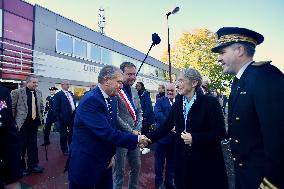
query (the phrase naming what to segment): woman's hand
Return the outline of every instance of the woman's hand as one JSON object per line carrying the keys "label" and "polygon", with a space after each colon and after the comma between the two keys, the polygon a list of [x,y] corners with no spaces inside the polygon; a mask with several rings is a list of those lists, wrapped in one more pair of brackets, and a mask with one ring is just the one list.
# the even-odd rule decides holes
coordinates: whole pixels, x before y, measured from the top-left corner
{"label": "woman's hand", "polygon": [[181,133],[181,137],[184,141],[186,145],[187,144],[191,145],[192,143],[192,135],[189,133],[184,131],[184,132]]}

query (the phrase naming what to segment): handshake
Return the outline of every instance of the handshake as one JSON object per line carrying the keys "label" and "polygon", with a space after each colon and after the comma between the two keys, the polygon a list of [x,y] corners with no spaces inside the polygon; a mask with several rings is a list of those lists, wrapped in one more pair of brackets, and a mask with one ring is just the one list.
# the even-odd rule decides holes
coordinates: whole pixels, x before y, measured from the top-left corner
{"label": "handshake", "polygon": [[149,144],[153,142],[144,135],[138,135],[139,143],[138,141],[138,146],[143,149],[145,147]]}

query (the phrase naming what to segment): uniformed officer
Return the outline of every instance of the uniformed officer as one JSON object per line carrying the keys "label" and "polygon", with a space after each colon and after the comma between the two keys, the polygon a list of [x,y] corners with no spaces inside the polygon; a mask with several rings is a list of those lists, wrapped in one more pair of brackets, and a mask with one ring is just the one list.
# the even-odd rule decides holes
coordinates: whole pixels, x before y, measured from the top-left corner
{"label": "uniformed officer", "polygon": [[51,127],[52,125],[55,121],[53,104],[54,102],[54,95],[58,89],[55,87],[51,87],[49,88],[50,94],[51,95],[46,98],[45,114],[47,113],[46,121],[45,125],[44,134],[44,144],[42,144],[42,146],[50,144],[50,140],[49,139]]}
{"label": "uniformed officer", "polygon": [[218,40],[217,45],[211,50],[219,54],[218,58],[218,62],[222,65],[224,73],[236,75],[233,82],[229,101],[228,123],[229,127],[228,133],[235,167],[235,184],[236,189],[253,189],[262,188],[260,189],[284,188],[284,114],[284,77],[282,72],[268,62],[254,62],[253,59],[256,45],[262,43],[264,39],[262,35],[249,29],[233,27],[224,27],[217,31]]}

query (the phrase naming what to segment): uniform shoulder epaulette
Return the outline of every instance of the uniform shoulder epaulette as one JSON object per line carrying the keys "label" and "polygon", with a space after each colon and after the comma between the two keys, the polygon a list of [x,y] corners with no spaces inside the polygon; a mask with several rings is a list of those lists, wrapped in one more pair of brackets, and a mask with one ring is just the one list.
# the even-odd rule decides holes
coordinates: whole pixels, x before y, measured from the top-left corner
{"label": "uniform shoulder epaulette", "polygon": [[257,62],[254,62],[253,61],[252,66],[262,66],[268,64],[269,64],[273,61],[261,61]]}

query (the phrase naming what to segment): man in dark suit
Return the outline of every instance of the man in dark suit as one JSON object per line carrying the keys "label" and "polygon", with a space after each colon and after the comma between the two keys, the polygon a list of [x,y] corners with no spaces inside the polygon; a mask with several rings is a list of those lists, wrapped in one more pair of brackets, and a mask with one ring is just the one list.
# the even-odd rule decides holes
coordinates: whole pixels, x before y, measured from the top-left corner
{"label": "man in dark suit", "polygon": [[98,86],[90,92],[86,93],[81,100],[76,113],[74,124],[74,134],[69,157],[70,158],[69,167],[69,189],[113,189],[112,172],[112,158],[115,154],[116,146],[121,146],[130,149],[135,149],[138,143],[141,144],[147,142],[145,136],[131,134],[120,131],[116,128],[117,116],[117,100],[116,96],[122,87],[122,74],[121,70],[113,66],[106,66],[101,69],[98,78]]}
{"label": "man in dark suit", "polygon": [[68,153],[68,148],[67,144],[70,146],[72,139],[74,116],[75,116],[76,104],[73,93],[70,91],[68,91],[69,87],[70,84],[68,80],[63,80],[61,84],[62,90],[56,93],[54,97],[54,107],[55,121],[59,124],[60,140],[60,144],[63,154],[67,156],[69,152]]}
{"label": "man in dark suit", "polygon": [[[174,154],[175,156],[174,147],[174,129],[173,132],[165,137],[157,141],[155,151],[155,185],[156,189],[161,189],[165,188],[169,189],[173,189],[175,188],[173,179],[174,177]],[[157,127],[159,127],[164,124],[164,123],[170,112],[172,106],[175,100],[175,96],[176,90],[174,84],[167,84],[165,88],[166,94],[166,96],[164,96],[158,99],[155,105],[154,112],[155,112],[155,116],[157,123]],[[165,173],[165,178],[164,187],[163,185],[163,177],[164,167],[166,168]],[[166,161],[166,165],[165,167],[165,163]]]}
{"label": "man in dark suit", "polygon": [[51,127],[54,122],[55,122],[54,107],[54,95],[58,89],[55,87],[51,87],[49,88],[50,94],[51,95],[46,98],[45,114],[47,114],[45,125],[44,132],[44,144],[43,142],[42,146],[51,144],[49,139]]}
{"label": "man in dark suit", "polygon": [[5,87],[0,87],[0,189],[4,188],[4,186],[15,189],[21,189],[20,185],[17,181],[22,177],[22,169],[21,162],[20,147],[18,135],[14,120],[12,115],[11,104],[11,99],[9,91]]}
{"label": "man in dark suit", "polygon": [[265,188],[269,189],[276,188],[284,188],[284,181],[283,177],[284,173],[284,118],[283,114],[284,110],[284,77],[280,70],[270,64],[270,62],[254,62],[253,59],[256,45],[262,43],[264,39],[262,35],[254,31],[245,28],[229,27],[225,27],[217,30],[218,40],[218,44],[211,50],[219,54],[218,59],[223,68],[224,73],[232,74],[236,76],[232,85],[231,92],[229,99],[228,124],[228,132],[235,168],[235,179],[236,189],[250,189]]}
{"label": "man in dark suit", "polygon": [[160,98],[164,96],[165,96],[165,85],[161,84],[160,84],[158,88],[158,94],[156,96],[156,101]]}
{"label": "man in dark suit", "polygon": [[[43,111],[44,108],[42,98],[42,93],[37,89],[38,85],[38,78],[33,75],[29,75],[26,80],[27,85],[23,88],[16,89],[11,92],[12,105],[12,109],[16,124],[19,131],[22,148],[22,154],[23,174],[26,175],[33,173],[43,173],[44,168],[38,165],[39,160],[38,159],[37,136],[38,126],[41,124]],[[27,162],[27,166],[25,159],[26,152],[28,157]]]}

